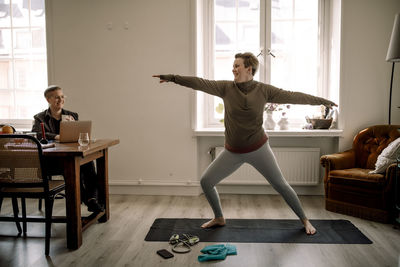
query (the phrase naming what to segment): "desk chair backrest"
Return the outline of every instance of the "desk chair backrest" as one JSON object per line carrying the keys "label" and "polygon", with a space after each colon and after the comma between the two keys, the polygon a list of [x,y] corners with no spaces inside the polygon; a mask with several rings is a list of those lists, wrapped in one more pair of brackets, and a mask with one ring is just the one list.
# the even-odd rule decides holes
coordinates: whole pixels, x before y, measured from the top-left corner
{"label": "desk chair backrest", "polygon": [[41,145],[37,139],[28,135],[19,135],[12,134],[8,135],[0,135],[0,187],[30,188],[35,187],[43,187],[44,192],[48,191],[48,184],[47,177],[43,168],[42,149]]}
{"label": "desk chair backrest", "polygon": [[356,167],[366,169],[375,169],[375,164],[378,157],[381,153],[389,144],[400,136],[400,125],[376,125],[365,129],[359,132],[355,137],[353,143],[353,150],[355,151]]}

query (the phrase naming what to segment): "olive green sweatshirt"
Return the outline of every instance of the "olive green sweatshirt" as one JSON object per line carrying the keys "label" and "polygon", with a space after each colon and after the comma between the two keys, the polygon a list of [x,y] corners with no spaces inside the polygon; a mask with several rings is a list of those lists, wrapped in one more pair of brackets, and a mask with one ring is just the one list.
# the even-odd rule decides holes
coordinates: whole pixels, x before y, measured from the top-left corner
{"label": "olive green sweatshirt", "polygon": [[288,91],[277,88],[271,85],[252,80],[247,82],[239,83],[232,81],[220,81],[208,80],[196,77],[173,75],[161,75],[160,79],[169,81],[222,98],[224,103],[225,113],[224,121],[225,127],[225,147],[229,150],[236,153],[245,153],[253,151],[259,148],[266,142],[267,138],[263,126],[263,114],[266,103],[289,104],[331,105],[335,103],[320,97],[316,97],[305,93]]}

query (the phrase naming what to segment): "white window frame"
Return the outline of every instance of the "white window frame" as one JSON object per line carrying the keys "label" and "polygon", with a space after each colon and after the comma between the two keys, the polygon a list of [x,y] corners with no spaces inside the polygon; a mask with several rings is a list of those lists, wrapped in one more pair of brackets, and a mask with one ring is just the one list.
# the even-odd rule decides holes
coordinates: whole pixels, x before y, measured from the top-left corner
{"label": "white window frame", "polygon": [[[333,55],[331,50],[332,26],[332,12],[339,13],[340,11],[335,11],[338,5],[336,0],[319,0],[318,28],[319,40],[319,65],[318,76],[317,95],[321,97],[328,98],[338,103],[339,97],[338,81],[331,81],[330,78],[332,71],[339,71],[331,69],[331,64],[337,64],[337,62],[330,62],[333,56],[337,56],[340,51]],[[214,53],[214,0],[196,0],[196,38],[197,42],[196,65],[197,75],[209,79],[214,79],[214,67],[213,63]],[[271,58],[268,54],[268,49],[271,42],[271,23],[268,22],[271,18],[271,0],[260,0],[260,51],[263,51],[262,55],[264,64],[260,64],[259,75],[259,81],[270,84],[271,74],[269,70],[267,73],[266,69],[270,69],[271,63]],[[196,119],[195,130],[214,128],[224,128],[222,123],[214,119],[214,96],[209,95],[202,92],[196,91]],[[291,127],[296,128],[301,128],[305,121],[295,121],[291,120]],[[340,31],[340,24],[335,33],[337,36],[337,31]],[[338,79],[338,75],[332,75]],[[331,92],[333,88],[336,92]]]}
{"label": "white window frame", "polygon": [[[18,118],[10,119],[1,118],[0,116],[0,124],[8,124],[13,126],[18,131],[29,131],[32,129],[33,121],[33,116],[32,119],[22,119]],[[49,40],[49,36],[48,32],[50,21],[49,23],[49,18],[47,10],[49,9],[49,1],[44,0],[45,15],[45,20],[46,26],[45,24],[46,38],[46,45],[45,49],[46,51],[47,67],[46,71],[47,71],[47,79],[48,81],[50,76],[49,73]],[[25,26],[23,27],[19,26],[15,27],[11,24],[11,30],[26,28]],[[30,21],[29,27],[27,28],[32,29],[36,28],[36,26],[32,26]],[[43,107],[46,108],[47,106],[44,101],[43,103]],[[12,78],[13,79],[15,79],[15,72]],[[41,110],[36,111],[40,113]],[[45,87],[44,89],[43,87],[43,93],[44,91]],[[14,53],[12,50],[12,54]],[[12,0],[11,3],[12,5]]]}

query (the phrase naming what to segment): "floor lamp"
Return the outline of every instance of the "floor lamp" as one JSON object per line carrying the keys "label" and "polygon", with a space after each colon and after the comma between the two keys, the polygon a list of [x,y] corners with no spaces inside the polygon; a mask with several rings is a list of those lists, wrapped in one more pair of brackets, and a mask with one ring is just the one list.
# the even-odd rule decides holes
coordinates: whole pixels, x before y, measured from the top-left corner
{"label": "floor lamp", "polygon": [[395,62],[400,62],[400,13],[397,13],[395,17],[394,24],[392,32],[388,50],[387,54],[386,61],[390,62],[394,62],[392,64],[392,69],[390,86],[389,107],[389,126],[391,123],[391,113],[392,89],[394,72]]}

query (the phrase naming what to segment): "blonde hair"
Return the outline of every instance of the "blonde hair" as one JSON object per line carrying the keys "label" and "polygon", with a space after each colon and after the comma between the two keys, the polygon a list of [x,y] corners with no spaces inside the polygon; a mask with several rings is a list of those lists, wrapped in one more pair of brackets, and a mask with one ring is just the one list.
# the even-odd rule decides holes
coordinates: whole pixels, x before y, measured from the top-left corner
{"label": "blonde hair", "polygon": [[235,55],[235,59],[240,58],[242,58],[244,62],[244,65],[246,68],[250,66],[252,67],[252,75],[254,76],[259,66],[259,62],[257,58],[250,52],[246,52],[244,53],[238,53]]}

